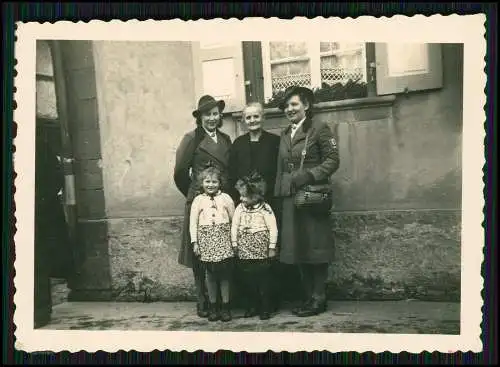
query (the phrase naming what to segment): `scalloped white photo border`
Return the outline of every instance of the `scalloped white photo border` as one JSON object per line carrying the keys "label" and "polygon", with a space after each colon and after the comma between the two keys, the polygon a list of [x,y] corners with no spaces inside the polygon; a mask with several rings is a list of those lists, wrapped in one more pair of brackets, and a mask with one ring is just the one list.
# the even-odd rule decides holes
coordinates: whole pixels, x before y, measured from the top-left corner
{"label": "scalloped white photo border", "polygon": [[[222,349],[236,352],[303,351],[326,350],[332,352],[350,351],[379,353],[385,351],[419,353],[424,351],[449,353],[459,351],[481,352],[483,348],[481,338],[483,280],[481,273],[484,246],[483,211],[485,203],[483,192],[484,141],[485,105],[486,67],[485,14],[461,16],[455,15],[373,17],[365,16],[354,18],[296,18],[289,20],[274,18],[219,19],[190,21],[175,20],[161,21],[93,21],[89,22],[17,23],[15,52],[17,76],[14,83],[17,90],[14,96],[18,108],[14,111],[14,120],[17,124],[17,136],[15,140],[14,169],[17,174],[15,182],[16,223],[17,231],[14,236],[16,253],[15,270],[14,321],[15,325],[16,349],[28,352],[47,350],[57,352],[98,351],[115,352],[119,350],[146,352],[155,350],[215,352]],[[347,42],[389,42],[464,43],[463,134],[462,157],[462,203],[460,335],[334,333],[134,331],[35,330],[33,326],[34,244],[34,174],[35,140],[35,68],[37,39],[82,40],[168,41],[219,40],[324,40],[323,34],[335,34],[335,39]]]}

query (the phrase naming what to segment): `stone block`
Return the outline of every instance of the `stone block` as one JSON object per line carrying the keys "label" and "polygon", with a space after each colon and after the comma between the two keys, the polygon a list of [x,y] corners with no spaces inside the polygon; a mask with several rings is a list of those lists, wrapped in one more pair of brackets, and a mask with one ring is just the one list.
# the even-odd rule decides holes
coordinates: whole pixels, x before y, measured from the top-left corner
{"label": "stone block", "polygon": [[333,213],[332,218],[332,227],[335,237],[336,258],[330,267],[329,289],[331,299],[367,299],[371,300],[390,299],[414,299],[448,301],[460,301],[461,263],[461,224],[459,211],[394,211],[392,212],[354,213]]}
{"label": "stone block", "polygon": [[82,69],[86,68],[90,68],[94,66],[93,57],[93,46],[92,41],[84,40],[73,40],[69,41],[61,41],[61,50],[64,64],[64,68],[68,71]]}
{"label": "stone block", "polygon": [[101,147],[100,134],[98,129],[89,129],[87,130],[74,131],[73,143],[74,147],[74,154],[76,159],[84,160],[85,159],[101,159]]}
{"label": "stone block", "polygon": [[79,190],[86,189],[86,190],[93,189],[103,189],[103,184],[102,169],[100,166],[100,159],[84,159],[82,160],[76,160],[74,166],[77,177],[76,183]]}
{"label": "stone block", "polygon": [[81,69],[68,71],[67,74],[67,79],[68,93],[73,96],[72,98],[79,100],[83,100],[92,98],[96,98],[97,93],[96,90],[96,81],[95,70],[91,67]]}
{"label": "stone block", "polygon": [[84,219],[99,219],[104,218],[105,214],[105,203],[104,192],[101,188],[97,190],[77,190],[77,207],[78,217]]}

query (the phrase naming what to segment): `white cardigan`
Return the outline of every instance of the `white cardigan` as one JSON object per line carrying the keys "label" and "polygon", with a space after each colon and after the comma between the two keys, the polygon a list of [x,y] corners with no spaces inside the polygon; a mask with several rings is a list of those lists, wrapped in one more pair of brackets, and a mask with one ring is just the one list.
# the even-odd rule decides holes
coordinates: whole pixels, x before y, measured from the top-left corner
{"label": "white cardigan", "polygon": [[269,231],[270,239],[269,248],[272,249],[276,248],[278,233],[277,225],[275,216],[269,204],[265,203],[253,209],[247,209],[243,204],[239,204],[235,210],[232,223],[231,232],[231,240],[234,246],[236,246],[238,241],[238,236],[241,231],[247,231],[251,233],[267,230]]}
{"label": "white cardigan", "polygon": [[235,210],[234,203],[230,196],[224,192],[220,192],[212,198],[206,194],[201,194],[195,197],[192,203],[190,215],[190,230],[191,242],[197,242],[198,227],[202,225],[223,224],[231,223],[232,218]]}

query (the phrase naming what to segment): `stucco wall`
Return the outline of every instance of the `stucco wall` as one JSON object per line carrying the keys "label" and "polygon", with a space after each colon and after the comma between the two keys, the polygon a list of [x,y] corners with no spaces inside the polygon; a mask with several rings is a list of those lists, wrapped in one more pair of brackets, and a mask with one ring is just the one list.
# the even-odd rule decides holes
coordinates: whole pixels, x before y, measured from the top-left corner
{"label": "stucco wall", "polygon": [[195,105],[192,53],[190,42],[94,42],[94,49],[99,100],[99,111],[101,132],[102,160],[106,201],[106,214],[107,218],[122,217],[150,217],[182,214],[183,198],[175,187],[173,180],[173,171],[175,151],[182,136],[195,125],[190,112]]}

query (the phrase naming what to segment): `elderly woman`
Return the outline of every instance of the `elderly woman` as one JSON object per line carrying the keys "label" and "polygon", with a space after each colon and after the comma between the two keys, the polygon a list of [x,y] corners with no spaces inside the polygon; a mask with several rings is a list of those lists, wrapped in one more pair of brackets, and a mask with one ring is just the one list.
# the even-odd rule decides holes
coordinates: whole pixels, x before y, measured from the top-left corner
{"label": "elderly woman", "polygon": [[235,139],[230,151],[230,172],[232,185],[236,184],[238,180],[249,175],[253,172],[258,172],[264,179],[266,186],[265,200],[276,210],[273,200],[274,185],[276,177],[276,165],[280,140],[279,136],[268,132],[263,129],[263,125],[265,122],[262,103],[254,102],[249,104],[243,109],[242,118],[249,132]]}
{"label": "elderly woman", "polygon": [[[330,176],[339,168],[339,161],[337,145],[330,128],[326,123],[314,120],[312,108],[314,101],[312,90],[301,87],[292,87],[286,90],[280,108],[290,123],[281,134],[277,168],[277,176],[275,188],[275,195],[282,198],[281,238],[279,259],[281,263],[298,265],[305,296],[303,304],[292,311],[298,316],[302,317],[316,315],[326,310],[326,282],[328,274],[328,266],[333,257],[333,249],[334,243],[329,216],[329,206],[322,210],[314,210],[296,206],[294,198],[296,193],[307,185],[328,185]],[[300,162],[305,150],[302,168]]]}
{"label": "elderly woman", "polygon": [[189,220],[192,201],[198,192],[196,185],[198,176],[203,169],[210,165],[217,167],[222,173],[221,191],[231,192],[228,175],[229,153],[231,145],[230,137],[219,130],[222,125],[222,112],[226,104],[222,100],[216,101],[212,96],[206,95],[199,99],[198,108],[191,114],[195,117],[197,127],[184,136],[176,152],[176,161],[174,171],[174,180],[177,187],[186,198],[182,237],[178,262],[182,265],[192,268],[194,277],[197,296],[197,312],[199,317],[208,317],[208,311],[209,305],[205,281],[205,272],[198,257],[193,252],[189,230]]}
{"label": "elderly woman", "polygon": [[[274,195],[274,187],[276,176],[276,165],[280,140],[279,136],[268,132],[264,129],[265,121],[264,109],[261,103],[255,102],[251,102],[244,107],[242,114],[242,119],[248,131],[244,134],[235,139],[230,151],[230,159],[229,170],[231,178],[231,186],[236,185],[237,181],[255,172],[256,172],[264,179],[265,189],[264,199],[271,207],[279,223],[280,215],[279,206]],[[271,282],[268,303],[270,303],[270,307],[275,310],[278,308],[280,290],[276,280],[278,271],[275,260],[270,261],[271,272],[275,275],[269,278]],[[233,193],[237,205],[241,201],[237,192]],[[240,278],[241,282],[245,276],[240,272],[236,272],[236,279]],[[242,291],[243,286],[237,281],[236,291]]]}

